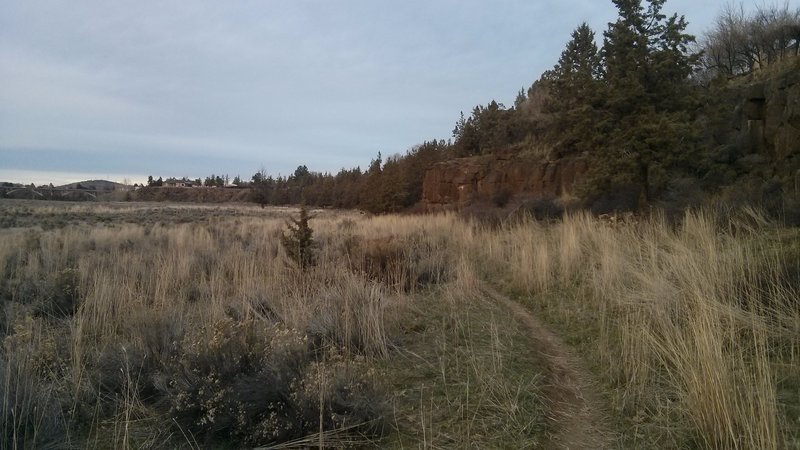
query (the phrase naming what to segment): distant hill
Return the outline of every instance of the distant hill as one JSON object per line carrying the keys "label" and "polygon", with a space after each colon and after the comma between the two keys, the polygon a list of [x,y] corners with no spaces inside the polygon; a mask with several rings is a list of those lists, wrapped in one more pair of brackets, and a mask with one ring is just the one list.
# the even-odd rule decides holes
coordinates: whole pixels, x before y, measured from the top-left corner
{"label": "distant hill", "polygon": [[126,188],[126,186],[122,184],[106,180],[89,180],[58,186],[56,187],[60,189],[82,189],[102,191],[112,191]]}

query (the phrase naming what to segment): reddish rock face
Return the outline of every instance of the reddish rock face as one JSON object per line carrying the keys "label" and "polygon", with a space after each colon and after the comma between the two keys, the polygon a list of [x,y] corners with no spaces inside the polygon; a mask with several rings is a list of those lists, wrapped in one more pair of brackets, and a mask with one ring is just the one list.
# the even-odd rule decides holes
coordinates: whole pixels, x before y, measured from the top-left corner
{"label": "reddish rock face", "polygon": [[576,180],[586,172],[587,166],[583,158],[567,158],[554,161],[546,161],[533,157],[522,157],[506,158],[494,155],[485,155],[442,162],[431,167],[426,173],[423,184],[423,203],[428,207],[439,207],[450,206],[463,207],[478,199],[491,200],[499,196],[523,194],[527,196],[559,196],[571,194]]}

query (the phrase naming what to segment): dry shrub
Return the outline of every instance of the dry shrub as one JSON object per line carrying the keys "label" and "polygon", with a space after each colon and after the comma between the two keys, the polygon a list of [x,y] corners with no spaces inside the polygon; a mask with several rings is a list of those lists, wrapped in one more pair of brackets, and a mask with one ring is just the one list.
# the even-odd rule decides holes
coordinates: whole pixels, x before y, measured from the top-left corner
{"label": "dry shrub", "polygon": [[450,262],[446,260],[447,254],[435,254],[436,244],[428,241],[422,236],[411,235],[399,238],[395,237],[368,239],[350,238],[346,245],[347,259],[351,269],[354,273],[363,275],[367,279],[383,283],[391,287],[407,292],[433,284],[441,283],[447,279]]}
{"label": "dry shrub", "polygon": [[409,276],[406,263],[406,250],[398,240],[390,237],[378,239],[355,239],[347,244],[348,258],[352,270],[356,273],[362,274],[368,279],[386,284],[390,286],[407,286]]}
{"label": "dry shrub", "polygon": [[268,327],[257,321],[241,322],[222,320],[207,333],[201,331],[188,334],[184,340],[184,353],[166,368],[161,386],[171,405],[170,413],[196,435],[249,445],[262,445],[304,437],[320,429],[319,418],[323,417],[322,429],[329,430],[363,427],[365,431],[375,431],[385,412],[371,386],[372,382],[356,375],[355,368],[340,368],[321,391],[318,372],[325,368],[325,363],[315,363],[313,350],[304,336],[282,327]]}

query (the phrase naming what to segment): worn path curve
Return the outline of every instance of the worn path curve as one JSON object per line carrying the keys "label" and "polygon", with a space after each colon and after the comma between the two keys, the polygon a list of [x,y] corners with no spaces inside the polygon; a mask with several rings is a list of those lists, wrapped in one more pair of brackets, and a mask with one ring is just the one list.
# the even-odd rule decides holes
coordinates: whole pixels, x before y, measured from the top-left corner
{"label": "worn path curve", "polygon": [[548,395],[549,417],[553,430],[543,448],[580,449],[598,449],[611,447],[612,437],[607,421],[606,406],[597,393],[597,384],[580,359],[570,347],[564,343],[527,309],[488,286],[484,286],[485,294],[501,306],[510,310],[526,328],[530,337],[536,342],[543,366],[548,378],[548,385],[546,389]]}

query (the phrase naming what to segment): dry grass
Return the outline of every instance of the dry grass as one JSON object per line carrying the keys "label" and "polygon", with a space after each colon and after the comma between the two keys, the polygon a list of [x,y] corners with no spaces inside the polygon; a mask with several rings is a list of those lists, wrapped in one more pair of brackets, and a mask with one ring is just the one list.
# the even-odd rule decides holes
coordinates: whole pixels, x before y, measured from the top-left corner
{"label": "dry grass", "polygon": [[37,204],[3,203],[4,209],[39,224],[34,227],[5,229],[0,236],[0,281],[3,378],[5,447],[80,446],[96,447],[193,448],[221,445],[288,446],[314,442],[330,446],[371,443],[392,428],[387,410],[391,396],[375,369],[382,360],[397,353],[404,320],[426,291],[448,280],[460,279],[452,245],[455,230],[469,234],[470,228],[453,217],[366,217],[355,213],[312,211],[319,263],[305,271],[298,270],[285,255],[279,239],[291,209],[133,205]]}
{"label": "dry grass", "polygon": [[[342,213],[319,212],[313,223],[320,246],[320,263],[310,271],[300,272],[288,261],[279,243],[286,213],[246,209],[228,218],[220,217],[218,207],[207,211],[188,209],[193,214],[209,214],[196,223],[139,224],[112,222],[110,226],[70,225],[52,231],[8,230],[0,238],[3,354],[4,437],[8,442],[38,447],[51,442],[121,447],[189,445],[196,440],[203,446],[220,439],[257,446],[299,438],[322,429],[324,437],[342,429],[380,436],[385,400],[375,376],[364,365],[387,355],[398,312],[407,303],[406,290],[382,280],[372,280],[349,264],[346,256],[363,256],[352,248],[352,243],[384,232],[385,222]],[[413,225],[408,227],[405,256],[437,273],[444,273],[446,261],[412,252],[433,245]],[[114,214],[146,215],[148,210],[110,208]],[[176,426],[163,428],[162,417],[173,417]],[[57,417],[41,416],[43,410],[64,411]],[[68,214],[86,206],[65,205]],[[344,220],[351,222],[346,233],[341,232]],[[418,276],[403,267],[403,276]],[[43,216],[46,212],[38,210],[30,215]],[[86,214],[104,214],[102,208]],[[42,409],[41,404],[61,406]]]}
{"label": "dry grass", "polygon": [[513,225],[500,232],[488,231],[471,243],[484,261],[484,274],[507,283],[582,348],[614,390],[616,406],[627,419],[625,445],[673,447],[696,445],[706,448],[775,448],[797,445],[797,415],[798,396],[800,328],[797,232],[773,228],[752,212],[746,217],[721,224],[718,218],[702,213],[690,213],[676,230],[657,217],[630,226],[612,227],[586,215],[573,215],[560,223],[546,227],[533,223]]}
{"label": "dry grass", "polygon": [[542,372],[538,352],[524,328],[510,312],[476,295],[481,291],[470,268],[462,262],[453,281],[424,296],[418,307],[408,312],[404,328],[404,341],[396,355],[381,365],[394,394],[392,421],[398,431],[381,444],[387,448],[461,449],[470,448],[539,448],[546,440],[550,429],[547,420],[548,405],[544,394],[546,381]]}
{"label": "dry grass", "polygon": [[770,225],[753,212],[730,221],[702,213],[689,214],[678,228],[658,218],[616,227],[580,213],[547,225],[525,220],[487,229],[452,215],[367,217],[352,213],[316,211],[311,224],[318,247],[318,264],[304,273],[291,266],[279,242],[288,210],[233,207],[63,204],[0,202],[8,227],[0,231],[0,314],[3,447],[84,446],[88,447],[203,448],[225,443],[237,445],[362,445],[390,433],[380,445],[457,448],[506,445],[535,445],[545,439],[547,408],[535,347],[509,313],[481,298],[480,285],[488,281],[515,293],[582,351],[607,387],[606,394],[620,417],[621,447],[779,448],[797,446],[800,411],[799,233]]}

